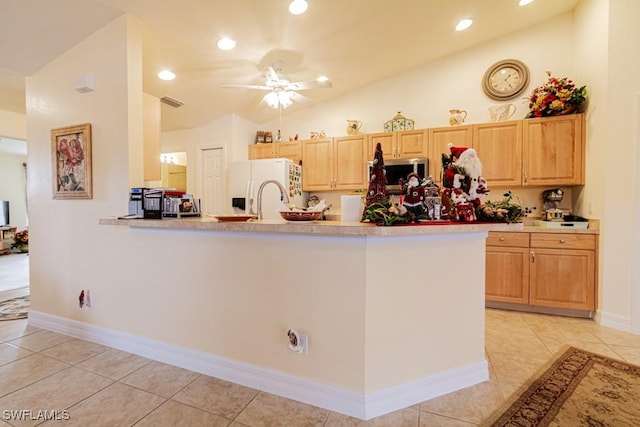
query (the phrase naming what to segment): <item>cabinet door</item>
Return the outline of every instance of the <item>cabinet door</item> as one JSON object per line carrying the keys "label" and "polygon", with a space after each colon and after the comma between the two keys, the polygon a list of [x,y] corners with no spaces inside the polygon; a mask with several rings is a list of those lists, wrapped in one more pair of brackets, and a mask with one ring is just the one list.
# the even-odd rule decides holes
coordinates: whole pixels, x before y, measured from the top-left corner
{"label": "cabinet door", "polygon": [[395,146],[396,132],[386,132],[384,133],[379,133],[369,134],[367,140],[367,160],[373,160],[375,154],[375,150],[378,143],[380,142],[383,153],[383,159],[391,159],[395,158]]}
{"label": "cabinet door", "polygon": [[489,184],[489,188],[504,186],[518,186],[522,184],[522,120],[496,123],[473,125],[473,147],[476,151],[482,163],[484,176]]}
{"label": "cabinet door", "polygon": [[429,173],[435,181],[441,184],[442,180],[442,153],[450,155],[450,151],[447,144],[451,143],[455,146],[472,147],[472,126],[458,126],[456,127],[435,128],[429,129],[428,135],[430,159],[429,169]]}
{"label": "cabinet door", "polygon": [[273,143],[269,143],[267,144],[254,144],[249,146],[249,153],[248,158],[251,160],[262,159],[275,158],[275,148]]}
{"label": "cabinet door", "polygon": [[397,133],[396,142],[396,157],[401,158],[428,157],[427,144],[427,140],[428,136],[424,130],[416,130],[414,131],[403,131]]}
{"label": "cabinet door", "polygon": [[349,190],[366,189],[367,185],[366,156],[366,135],[334,138],[334,148],[333,152],[334,166],[334,178],[333,189],[338,190]]}
{"label": "cabinet door", "polygon": [[303,178],[302,182],[304,191],[324,191],[332,189],[334,171],[333,152],[333,139],[315,139],[302,142],[302,170]]}
{"label": "cabinet door", "polygon": [[295,164],[299,164],[302,159],[302,146],[300,141],[295,141],[293,142],[284,142],[275,144],[276,148],[276,157],[281,158],[286,158],[292,160]]}
{"label": "cabinet door", "polygon": [[486,246],[486,253],[485,284],[485,297],[486,301],[504,302],[512,303],[525,304],[529,304],[529,249],[521,247],[504,247]]}
{"label": "cabinet door", "polygon": [[532,248],[531,253],[530,282],[530,304],[538,306],[584,310],[595,310],[595,251],[587,250],[576,250]]}
{"label": "cabinet door", "polygon": [[584,185],[584,152],[585,148],[584,131],[584,114],[579,114],[563,116],[524,120],[523,145],[523,185]]}

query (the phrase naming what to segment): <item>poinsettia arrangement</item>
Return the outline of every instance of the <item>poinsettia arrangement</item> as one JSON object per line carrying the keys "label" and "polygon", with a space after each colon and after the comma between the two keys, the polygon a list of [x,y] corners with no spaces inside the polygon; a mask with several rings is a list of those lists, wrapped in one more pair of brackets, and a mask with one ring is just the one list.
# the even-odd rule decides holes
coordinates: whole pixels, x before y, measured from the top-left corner
{"label": "poinsettia arrangement", "polygon": [[525,118],[543,117],[580,112],[582,105],[587,101],[587,90],[586,86],[577,87],[573,81],[565,77],[559,78],[551,76],[551,72],[547,70],[548,79],[546,83],[535,88],[529,98],[529,106],[531,110]]}

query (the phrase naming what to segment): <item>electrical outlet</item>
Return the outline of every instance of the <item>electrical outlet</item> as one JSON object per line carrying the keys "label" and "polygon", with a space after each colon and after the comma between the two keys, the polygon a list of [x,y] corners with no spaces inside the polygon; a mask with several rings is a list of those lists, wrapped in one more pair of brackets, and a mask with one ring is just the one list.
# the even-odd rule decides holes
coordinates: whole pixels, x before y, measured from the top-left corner
{"label": "electrical outlet", "polygon": [[291,328],[287,333],[289,344],[288,343],[289,349],[297,353],[304,354],[304,355],[308,354],[308,336],[304,334],[299,333]]}
{"label": "electrical outlet", "polygon": [[299,334],[300,343],[301,349],[301,354],[306,355],[308,354],[308,336],[304,334]]}

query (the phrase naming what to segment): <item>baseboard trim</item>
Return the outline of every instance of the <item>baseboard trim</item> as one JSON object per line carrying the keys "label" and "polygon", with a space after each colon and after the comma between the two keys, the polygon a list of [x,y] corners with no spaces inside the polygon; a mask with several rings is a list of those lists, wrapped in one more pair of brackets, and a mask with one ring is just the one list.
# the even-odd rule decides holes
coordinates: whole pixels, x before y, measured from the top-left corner
{"label": "baseboard trim", "polygon": [[0,292],[0,301],[4,301],[15,298],[26,296],[30,294],[30,290],[29,286],[25,286],[25,287],[3,291]]}
{"label": "baseboard trim", "polygon": [[458,368],[432,375],[369,394],[362,394],[284,373],[195,350],[79,321],[31,310],[28,319],[29,325],[85,340],[94,342],[151,359],[274,394],[361,419],[367,420],[485,381],[489,380],[487,360],[483,360]]}
{"label": "baseboard trim", "polygon": [[609,313],[598,311],[595,320],[602,326],[608,327],[626,332],[633,333],[633,324],[631,318]]}

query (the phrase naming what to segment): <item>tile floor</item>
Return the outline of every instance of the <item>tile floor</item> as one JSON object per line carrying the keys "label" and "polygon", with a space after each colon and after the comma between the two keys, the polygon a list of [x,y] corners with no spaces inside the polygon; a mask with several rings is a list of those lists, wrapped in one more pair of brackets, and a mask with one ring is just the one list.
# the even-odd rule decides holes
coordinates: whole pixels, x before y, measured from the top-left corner
{"label": "tile floor", "polygon": [[[56,423],[66,426],[251,426],[389,426],[394,427],[469,426],[478,425],[484,419],[562,346],[568,344],[640,365],[640,337],[599,326],[590,320],[486,309],[486,352],[490,367],[489,381],[365,422],[315,407],[92,343],[29,326],[26,320],[0,322],[0,426],[52,425],[57,422],[36,420],[40,411],[58,411],[57,418],[70,418]],[[22,420],[13,419],[6,409],[31,410]]]}

